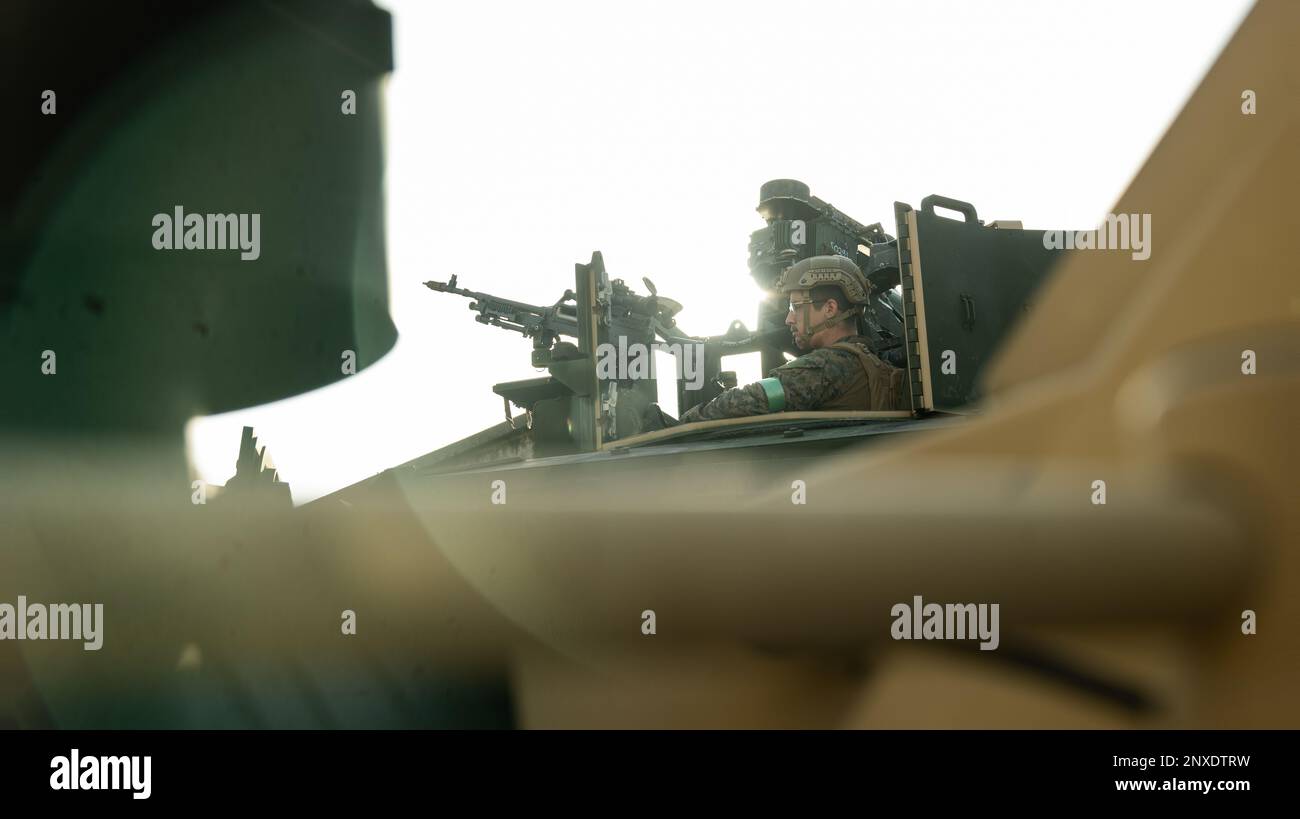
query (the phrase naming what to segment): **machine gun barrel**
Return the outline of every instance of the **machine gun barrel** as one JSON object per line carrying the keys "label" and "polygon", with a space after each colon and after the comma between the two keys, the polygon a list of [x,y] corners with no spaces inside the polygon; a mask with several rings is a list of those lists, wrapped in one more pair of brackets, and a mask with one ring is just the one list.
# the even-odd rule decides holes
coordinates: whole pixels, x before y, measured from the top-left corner
{"label": "machine gun barrel", "polygon": [[548,344],[558,335],[578,337],[576,306],[567,304],[575,298],[570,290],[552,307],[542,307],[457,287],[457,278],[454,274],[448,282],[428,281],[423,284],[435,291],[454,294],[472,299],[470,309],[478,313],[476,321],[514,331]]}

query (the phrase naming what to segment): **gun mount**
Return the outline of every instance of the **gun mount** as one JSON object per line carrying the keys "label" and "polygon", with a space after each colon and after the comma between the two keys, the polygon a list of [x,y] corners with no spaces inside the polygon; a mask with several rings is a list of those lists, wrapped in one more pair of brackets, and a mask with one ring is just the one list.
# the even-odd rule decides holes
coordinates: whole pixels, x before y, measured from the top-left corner
{"label": "gun mount", "polygon": [[704,376],[697,390],[681,380],[676,386],[681,410],[709,400],[734,381],[721,372],[723,356],[760,351],[780,343],[789,333],[784,329],[754,334],[736,320],[723,335],[708,337],[691,336],[678,327],[675,317],[683,305],[660,295],[648,277],[642,280],[650,295],[638,294],[621,279],[609,279],[600,251],[595,251],[589,264],[576,264],[575,289],[568,290],[551,306],[534,305],[459,287],[456,274],[446,282],[424,282],[433,291],[466,297],[477,322],[516,332],[533,340],[532,364],[549,370],[548,377],[496,384],[493,390],[504,399],[506,417],[513,425],[512,404],[525,410],[533,429],[536,447],[548,454],[595,449],[605,442],[639,433],[646,408],[658,399],[658,383],[655,377],[603,377],[596,363],[604,351],[650,350],[661,344],[683,350],[689,344]]}

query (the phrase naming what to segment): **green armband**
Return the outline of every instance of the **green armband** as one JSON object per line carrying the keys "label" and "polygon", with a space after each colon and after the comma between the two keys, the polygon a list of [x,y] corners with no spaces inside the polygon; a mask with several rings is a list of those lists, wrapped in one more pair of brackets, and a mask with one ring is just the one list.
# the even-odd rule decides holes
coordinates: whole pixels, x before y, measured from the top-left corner
{"label": "green armband", "polygon": [[762,387],[767,396],[768,410],[772,412],[777,412],[781,411],[785,408],[786,402],[783,386],[779,378],[774,377],[770,377],[761,380],[758,382]]}

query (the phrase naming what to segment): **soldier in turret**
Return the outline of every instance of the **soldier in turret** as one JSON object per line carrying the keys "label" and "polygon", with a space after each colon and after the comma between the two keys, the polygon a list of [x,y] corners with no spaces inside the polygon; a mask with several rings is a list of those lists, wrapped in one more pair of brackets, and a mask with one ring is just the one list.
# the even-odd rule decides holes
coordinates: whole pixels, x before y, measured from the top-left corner
{"label": "soldier in turret", "polygon": [[769,372],[769,377],[745,386],[728,389],[709,402],[689,409],[680,419],[682,423],[763,414],[782,411],[829,410],[891,410],[911,408],[905,389],[905,372],[881,360],[871,351],[866,338],[858,334],[857,320],[868,301],[869,283],[855,263],[843,256],[817,256],[800,261],[785,271],[777,287],[789,297],[789,310],[785,322],[803,355]]}

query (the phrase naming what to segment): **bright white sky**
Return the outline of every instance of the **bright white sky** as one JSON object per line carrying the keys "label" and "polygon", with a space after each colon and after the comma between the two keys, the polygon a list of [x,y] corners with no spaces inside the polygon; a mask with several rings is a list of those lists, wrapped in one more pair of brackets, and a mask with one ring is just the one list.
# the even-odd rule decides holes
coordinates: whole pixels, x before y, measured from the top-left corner
{"label": "bright white sky", "polygon": [[[760,183],[775,178],[800,178],[817,195],[864,223],[880,221],[893,235],[892,203],[939,193],[972,202],[983,219],[1021,219],[1027,227],[1089,229],[1109,211],[1249,9],[1249,0],[1024,2],[856,2],[458,3],[380,0],[394,15],[396,69],[387,88],[387,213],[391,306],[400,341],[381,362],[335,385],[290,400],[192,421],[189,432],[194,465],[202,478],[220,485],[233,474],[242,425],[253,425],[301,504],[497,423],[505,416],[492,384],[538,375],[529,365],[530,340],[474,322],[466,299],[432,293],[420,283],[459,274],[462,287],[545,305],[573,286],[573,265],[601,249],[610,273],[642,291],[641,276],[650,276],[660,293],[684,303],[679,325],[696,336],[723,332],[733,318],[754,326],[758,294],[746,268],[748,234],[763,225],[755,210]],[[760,376],[753,362],[738,368],[742,384]]]}

